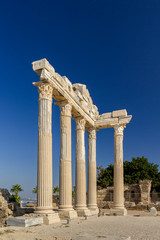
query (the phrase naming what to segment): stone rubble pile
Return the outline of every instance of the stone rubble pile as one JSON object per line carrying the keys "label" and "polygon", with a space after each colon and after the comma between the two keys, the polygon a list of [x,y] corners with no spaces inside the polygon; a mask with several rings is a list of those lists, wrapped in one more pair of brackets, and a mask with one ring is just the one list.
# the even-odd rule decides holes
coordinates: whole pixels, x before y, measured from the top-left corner
{"label": "stone rubble pile", "polygon": [[[1,191],[0,193],[0,227],[3,227],[4,226],[9,215],[12,215],[12,211],[8,208],[8,204],[5,198],[3,196]],[[9,190],[6,190],[6,194],[7,192]],[[3,193],[5,192],[4,190]]]}

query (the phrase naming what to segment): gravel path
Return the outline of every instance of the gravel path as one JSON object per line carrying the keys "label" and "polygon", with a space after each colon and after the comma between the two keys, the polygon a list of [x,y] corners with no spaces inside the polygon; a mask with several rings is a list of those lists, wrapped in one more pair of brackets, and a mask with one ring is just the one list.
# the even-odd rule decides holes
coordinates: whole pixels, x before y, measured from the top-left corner
{"label": "gravel path", "polygon": [[124,217],[116,216],[89,217],[88,220],[84,220],[84,218],[80,218],[72,221],[67,225],[65,220],[59,224],[49,225],[44,225],[25,228],[11,227],[0,229],[0,240],[72,240],[120,240],[160,240],[160,216],[155,217],[149,216],[141,216],[137,217],[138,213],[133,212]]}

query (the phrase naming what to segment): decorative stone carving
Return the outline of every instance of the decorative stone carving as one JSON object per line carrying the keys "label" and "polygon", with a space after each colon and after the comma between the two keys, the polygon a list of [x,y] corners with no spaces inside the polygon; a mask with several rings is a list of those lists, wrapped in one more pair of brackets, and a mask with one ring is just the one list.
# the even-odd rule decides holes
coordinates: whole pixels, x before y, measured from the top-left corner
{"label": "decorative stone carving", "polygon": [[58,104],[60,107],[60,112],[61,116],[67,116],[71,117],[71,113],[72,107],[70,104],[60,104],[62,105]]}
{"label": "decorative stone carving", "polygon": [[86,120],[85,119],[81,117],[77,117],[76,119],[75,117],[76,125],[76,130],[85,130],[85,126]]}
{"label": "decorative stone carving", "polygon": [[115,125],[114,127],[115,133],[114,131],[115,136],[119,135],[123,135],[124,126],[120,125]]}
{"label": "decorative stone carving", "polygon": [[91,139],[96,139],[96,129],[94,128],[87,128],[88,137]]}
{"label": "decorative stone carving", "polygon": [[48,99],[52,101],[52,97],[53,89],[51,85],[47,83],[40,82],[38,85],[39,99],[44,98]]}

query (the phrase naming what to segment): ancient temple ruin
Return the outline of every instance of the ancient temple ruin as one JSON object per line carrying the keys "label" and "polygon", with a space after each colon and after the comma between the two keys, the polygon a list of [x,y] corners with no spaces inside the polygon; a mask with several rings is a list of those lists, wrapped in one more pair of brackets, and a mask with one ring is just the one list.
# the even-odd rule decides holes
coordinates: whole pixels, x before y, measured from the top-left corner
{"label": "ancient temple ruin", "polygon": [[[59,221],[58,213],[55,213],[52,209],[52,131],[51,127],[52,117],[52,98],[56,99],[56,103],[60,108],[60,127],[61,125],[60,136],[61,140],[60,147],[60,160],[59,164],[60,174],[59,184],[60,190],[60,198],[59,215],[71,218],[77,217],[77,213],[80,216],[96,214],[98,210],[97,206],[96,185],[96,131],[105,128],[114,128],[115,159],[114,160],[114,207],[111,211],[111,214],[117,213],[115,214],[126,215],[126,209],[124,208],[123,177],[123,131],[126,126],[131,120],[132,116],[127,114],[127,110],[119,110],[99,115],[98,108],[93,103],[86,85],[80,84],[72,84],[66,76],[60,76],[46,59],[33,62],[33,69],[40,77],[40,81],[32,84],[38,87],[39,97],[38,137],[38,179],[37,184],[38,188],[36,213],[44,215],[44,219],[47,224]],[[71,119],[72,115],[76,123],[76,200],[75,209],[73,209],[72,202],[71,146]],[[86,130],[88,134],[88,198],[86,201],[86,189],[85,148],[84,135]]]}

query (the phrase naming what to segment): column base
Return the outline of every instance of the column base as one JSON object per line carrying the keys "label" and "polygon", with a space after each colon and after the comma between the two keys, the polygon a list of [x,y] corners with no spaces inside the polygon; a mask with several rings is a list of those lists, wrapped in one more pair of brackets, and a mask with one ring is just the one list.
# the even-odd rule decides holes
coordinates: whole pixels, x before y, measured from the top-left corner
{"label": "column base", "polygon": [[57,210],[59,211],[59,217],[63,219],[68,218],[69,219],[73,219],[77,218],[77,213],[74,209],[68,210],[62,209]]}
{"label": "column base", "polygon": [[88,208],[90,211],[92,216],[97,215],[98,215],[99,211],[99,210],[98,206],[97,208]]}
{"label": "column base", "polygon": [[60,222],[60,219],[58,213],[52,213],[50,214],[36,214],[36,215],[44,217],[43,218],[43,224],[48,225],[58,223]]}
{"label": "column base", "polygon": [[87,217],[92,215],[90,210],[86,208],[87,209],[76,209],[77,213],[77,214],[79,217],[83,217],[87,216]]}
{"label": "column base", "polygon": [[36,207],[35,211],[33,212],[36,214],[53,214],[54,212],[52,207]]}
{"label": "column base", "polygon": [[60,219],[58,213],[53,213],[55,214],[47,214],[43,216],[43,218],[44,224],[48,225],[58,223],[60,222]]}
{"label": "column base", "polygon": [[127,214],[127,209],[125,208],[112,208],[114,209],[110,209],[110,215],[117,216],[126,216]]}
{"label": "column base", "polygon": [[36,215],[44,217],[43,218],[43,223],[47,225],[57,223],[61,222],[60,221],[60,219],[58,213],[57,213],[52,210],[41,210],[40,212],[40,209],[35,209],[37,210],[33,213]]}

